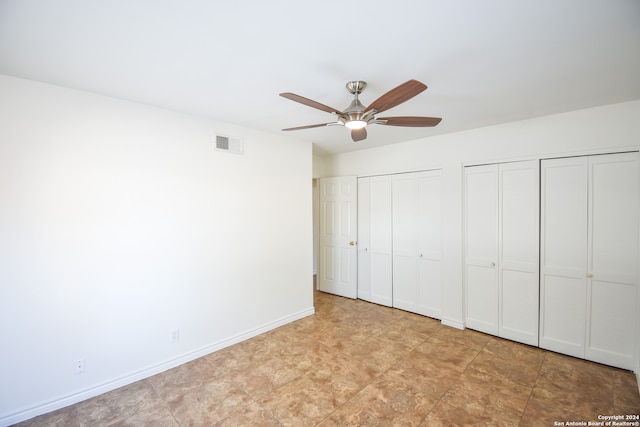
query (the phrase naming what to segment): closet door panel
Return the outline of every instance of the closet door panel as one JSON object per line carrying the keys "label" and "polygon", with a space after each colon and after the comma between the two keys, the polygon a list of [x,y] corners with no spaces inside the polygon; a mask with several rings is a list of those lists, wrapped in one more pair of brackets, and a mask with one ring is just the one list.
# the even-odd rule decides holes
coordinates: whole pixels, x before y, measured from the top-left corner
{"label": "closet door panel", "polygon": [[420,224],[418,214],[419,203],[418,182],[416,173],[409,173],[393,176],[393,294],[393,305],[398,308],[410,311],[416,312],[418,305],[418,273],[417,260],[419,228]]}
{"label": "closet door panel", "polygon": [[546,275],[543,290],[542,288],[540,339],[540,347],[550,350],[577,357],[584,358],[585,331],[586,299],[584,279],[566,277],[550,275]]}
{"label": "closet door panel", "polygon": [[419,204],[418,208],[419,222],[418,234],[419,238],[419,250],[423,258],[433,260],[441,260],[442,250],[442,187],[441,170],[421,173],[418,178],[418,186]]}
{"label": "closet door panel", "polygon": [[427,316],[439,319],[443,318],[442,317],[442,269],[440,260],[423,259],[419,259],[418,264],[418,271],[419,281],[418,288],[419,292],[418,299],[418,313]]}
{"label": "closet door panel", "polygon": [[590,360],[627,369],[633,369],[635,342],[634,326],[636,321],[636,292],[634,287],[626,284],[604,282],[593,280],[590,287],[590,307],[589,320],[590,326],[589,330],[585,357]]}
{"label": "closet door panel", "polygon": [[575,158],[542,160],[542,168],[541,185],[543,192],[541,203],[542,218],[541,259],[543,270],[574,277],[584,278],[584,274],[586,270],[587,230],[587,158]]}
{"label": "closet door panel", "polygon": [[441,205],[442,193],[442,185],[441,170],[420,173],[418,179],[419,206],[418,211],[419,220],[418,235],[419,240],[418,245],[418,313],[424,315],[440,319],[442,318],[442,239],[441,235],[442,225],[442,209]]}
{"label": "closet door panel", "polygon": [[472,329],[491,334],[498,335],[498,290],[496,283],[495,270],[484,267],[469,265],[467,268],[467,292],[466,290],[467,302],[466,326]]}
{"label": "closet door panel", "polygon": [[394,256],[393,293],[393,306],[400,309],[409,311],[416,312],[419,298],[417,285],[418,281],[417,272],[416,259],[410,257]]}
{"label": "closet door panel", "polygon": [[358,178],[358,242],[357,246],[358,256],[357,260],[358,264],[358,288],[357,295],[359,299],[370,301],[371,287],[371,262],[369,249],[370,243],[370,225],[369,221],[370,215],[370,179],[366,177],[364,178]]}
{"label": "closet door panel", "polygon": [[500,165],[500,258],[501,266],[508,268],[516,267],[525,271],[534,272],[538,270],[539,256],[539,168],[537,160],[530,162],[518,162]]}
{"label": "closet door panel", "polygon": [[589,258],[587,274],[588,304],[587,319],[588,331],[585,355],[587,359],[628,369],[634,369],[634,354],[636,342],[638,338],[637,320],[638,208],[638,171],[637,152],[611,155],[594,156],[589,159]]}
{"label": "closet door panel", "polygon": [[568,158],[562,159],[543,160],[541,166],[541,230],[540,335],[540,347],[578,357],[584,357],[586,302],[587,220],[587,158]]}
{"label": "closet door panel", "polygon": [[499,324],[499,336],[532,345],[538,346],[539,302],[539,163],[535,161],[504,163],[499,165],[500,180],[499,185],[499,301],[500,309]]}
{"label": "closet door panel", "polygon": [[538,346],[539,300],[539,282],[538,275],[534,273],[505,269],[501,269],[500,333],[501,337],[524,343],[534,346]]}
{"label": "closet door panel", "polygon": [[371,276],[371,290],[370,301],[378,304],[392,306],[392,192],[391,181],[389,177],[370,177],[370,244]]}
{"label": "closet door panel", "polygon": [[466,313],[466,326],[480,331],[496,335],[498,334],[498,278],[497,274],[498,246],[498,166],[494,165],[465,167],[465,190],[466,194],[465,217],[465,232],[466,238],[465,251]]}
{"label": "closet door panel", "polygon": [[617,155],[595,156],[590,159],[590,175],[589,186],[590,190],[589,217],[590,242],[589,253],[589,271],[596,277],[635,285],[637,277],[638,251],[638,172],[637,153],[626,153]]}

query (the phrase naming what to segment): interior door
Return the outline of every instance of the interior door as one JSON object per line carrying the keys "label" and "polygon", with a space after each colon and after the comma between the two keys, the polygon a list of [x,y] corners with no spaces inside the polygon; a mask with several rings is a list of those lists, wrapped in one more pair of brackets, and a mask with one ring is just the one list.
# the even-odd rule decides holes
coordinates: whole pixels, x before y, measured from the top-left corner
{"label": "interior door", "polygon": [[320,224],[320,241],[318,290],[346,297],[357,298],[357,252],[356,248],[357,234],[357,177],[335,177],[333,178],[323,178],[319,179],[320,193],[319,200],[320,210],[319,214]]}
{"label": "interior door", "polygon": [[587,262],[587,192],[588,157],[575,157],[543,160],[541,164],[541,193],[540,304],[540,347],[577,357],[584,358],[587,297],[587,280],[586,276]]}
{"label": "interior door", "polygon": [[499,302],[498,288],[498,165],[465,167],[465,250],[466,326],[489,334],[498,335],[499,330],[498,325]]}
{"label": "interior door", "polygon": [[634,369],[634,354],[638,338],[637,322],[638,242],[638,152],[593,156],[589,158],[588,254],[586,277],[587,289],[587,332],[585,354],[586,359],[627,369]]}

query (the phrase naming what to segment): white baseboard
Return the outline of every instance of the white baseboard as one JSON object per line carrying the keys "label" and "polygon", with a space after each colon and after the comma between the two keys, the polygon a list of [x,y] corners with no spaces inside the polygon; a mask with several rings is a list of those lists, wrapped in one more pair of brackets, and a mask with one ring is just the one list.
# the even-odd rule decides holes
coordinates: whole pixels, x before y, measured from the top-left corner
{"label": "white baseboard", "polygon": [[464,330],[465,328],[464,323],[459,321],[448,319],[442,318],[441,322],[443,325],[452,327],[457,329]]}
{"label": "white baseboard", "polygon": [[119,378],[115,380],[100,384],[77,393],[44,403],[0,418],[0,427],[6,427],[80,402],[163,372],[212,353],[235,344],[259,335],[281,326],[314,314],[316,310],[312,307],[282,318],[245,332],[182,355],[178,357]]}

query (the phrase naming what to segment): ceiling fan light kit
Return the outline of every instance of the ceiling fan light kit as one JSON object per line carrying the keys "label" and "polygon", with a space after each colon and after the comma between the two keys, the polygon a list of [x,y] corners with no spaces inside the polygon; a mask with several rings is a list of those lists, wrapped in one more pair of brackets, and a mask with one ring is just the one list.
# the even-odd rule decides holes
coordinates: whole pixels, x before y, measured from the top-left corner
{"label": "ceiling fan light kit", "polygon": [[337,121],[325,123],[281,129],[285,131],[297,130],[334,125],[342,125],[351,130],[351,137],[354,142],[366,139],[367,135],[365,127],[370,124],[409,127],[431,127],[436,126],[442,118],[412,116],[376,118],[375,114],[385,111],[407,101],[428,88],[426,85],[416,80],[410,80],[384,94],[366,108],[357,97],[366,88],[367,82],[357,80],[346,83],[346,88],[354,97],[349,106],[343,111],[338,110],[320,103],[289,92],[281,93],[280,96],[332,114],[337,115]]}

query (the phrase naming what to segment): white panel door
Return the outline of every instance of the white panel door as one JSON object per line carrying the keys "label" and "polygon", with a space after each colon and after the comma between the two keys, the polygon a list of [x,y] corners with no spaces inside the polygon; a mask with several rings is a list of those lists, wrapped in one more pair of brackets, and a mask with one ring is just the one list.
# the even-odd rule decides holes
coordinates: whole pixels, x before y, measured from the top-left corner
{"label": "white panel door", "polygon": [[392,289],[393,285],[392,268],[392,192],[391,178],[387,176],[370,177],[369,185],[370,189],[370,214],[369,218],[370,226],[368,251],[370,255],[370,301],[378,304],[392,306]]}
{"label": "white panel door", "polygon": [[638,153],[625,153],[621,154],[595,156],[589,157],[588,259],[587,272],[587,332],[585,354],[586,359],[633,370],[639,332],[637,328],[638,298],[637,294],[638,282]]}
{"label": "white panel door", "polygon": [[320,271],[318,285],[319,290],[351,298],[357,298],[357,253],[356,249],[357,231],[357,177],[338,177],[336,178],[323,178],[319,180],[320,190],[319,211],[320,227],[320,242],[319,264]]}
{"label": "white panel door", "polygon": [[586,276],[587,262],[587,192],[588,158],[583,157],[543,160],[541,164],[541,194],[540,303],[540,347],[578,357],[584,357],[585,340],[587,280]]}
{"label": "white panel door", "polygon": [[370,302],[371,288],[371,260],[369,248],[370,248],[370,178],[365,177],[363,178],[358,178],[358,222],[357,261],[358,281],[357,297]]}
{"label": "white panel door", "polygon": [[418,251],[420,218],[419,217],[419,183],[416,173],[396,174],[393,179],[393,306],[408,311],[417,312],[419,299],[418,284]]}
{"label": "white panel door", "polygon": [[418,192],[419,196],[418,217],[418,282],[418,313],[424,315],[440,319],[442,318],[442,215],[442,179],[440,170],[418,173]]}
{"label": "white panel door", "polygon": [[522,162],[504,163],[499,165],[499,308],[499,336],[538,347],[539,300],[539,161]]}
{"label": "white panel door", "polygon": [[465,168],[465,293],[466,319],[465,323],[467,327],[498,336],[498,269],[496,265],[498,257],[498,165],[485,165]]}
{"label": "white panel door", "polygon": [[428,171],[395,175],[393,179],[393,306],[401,309],[436,318],[441,318],[441,298],[442,293],[441,264],[441,170]]}

